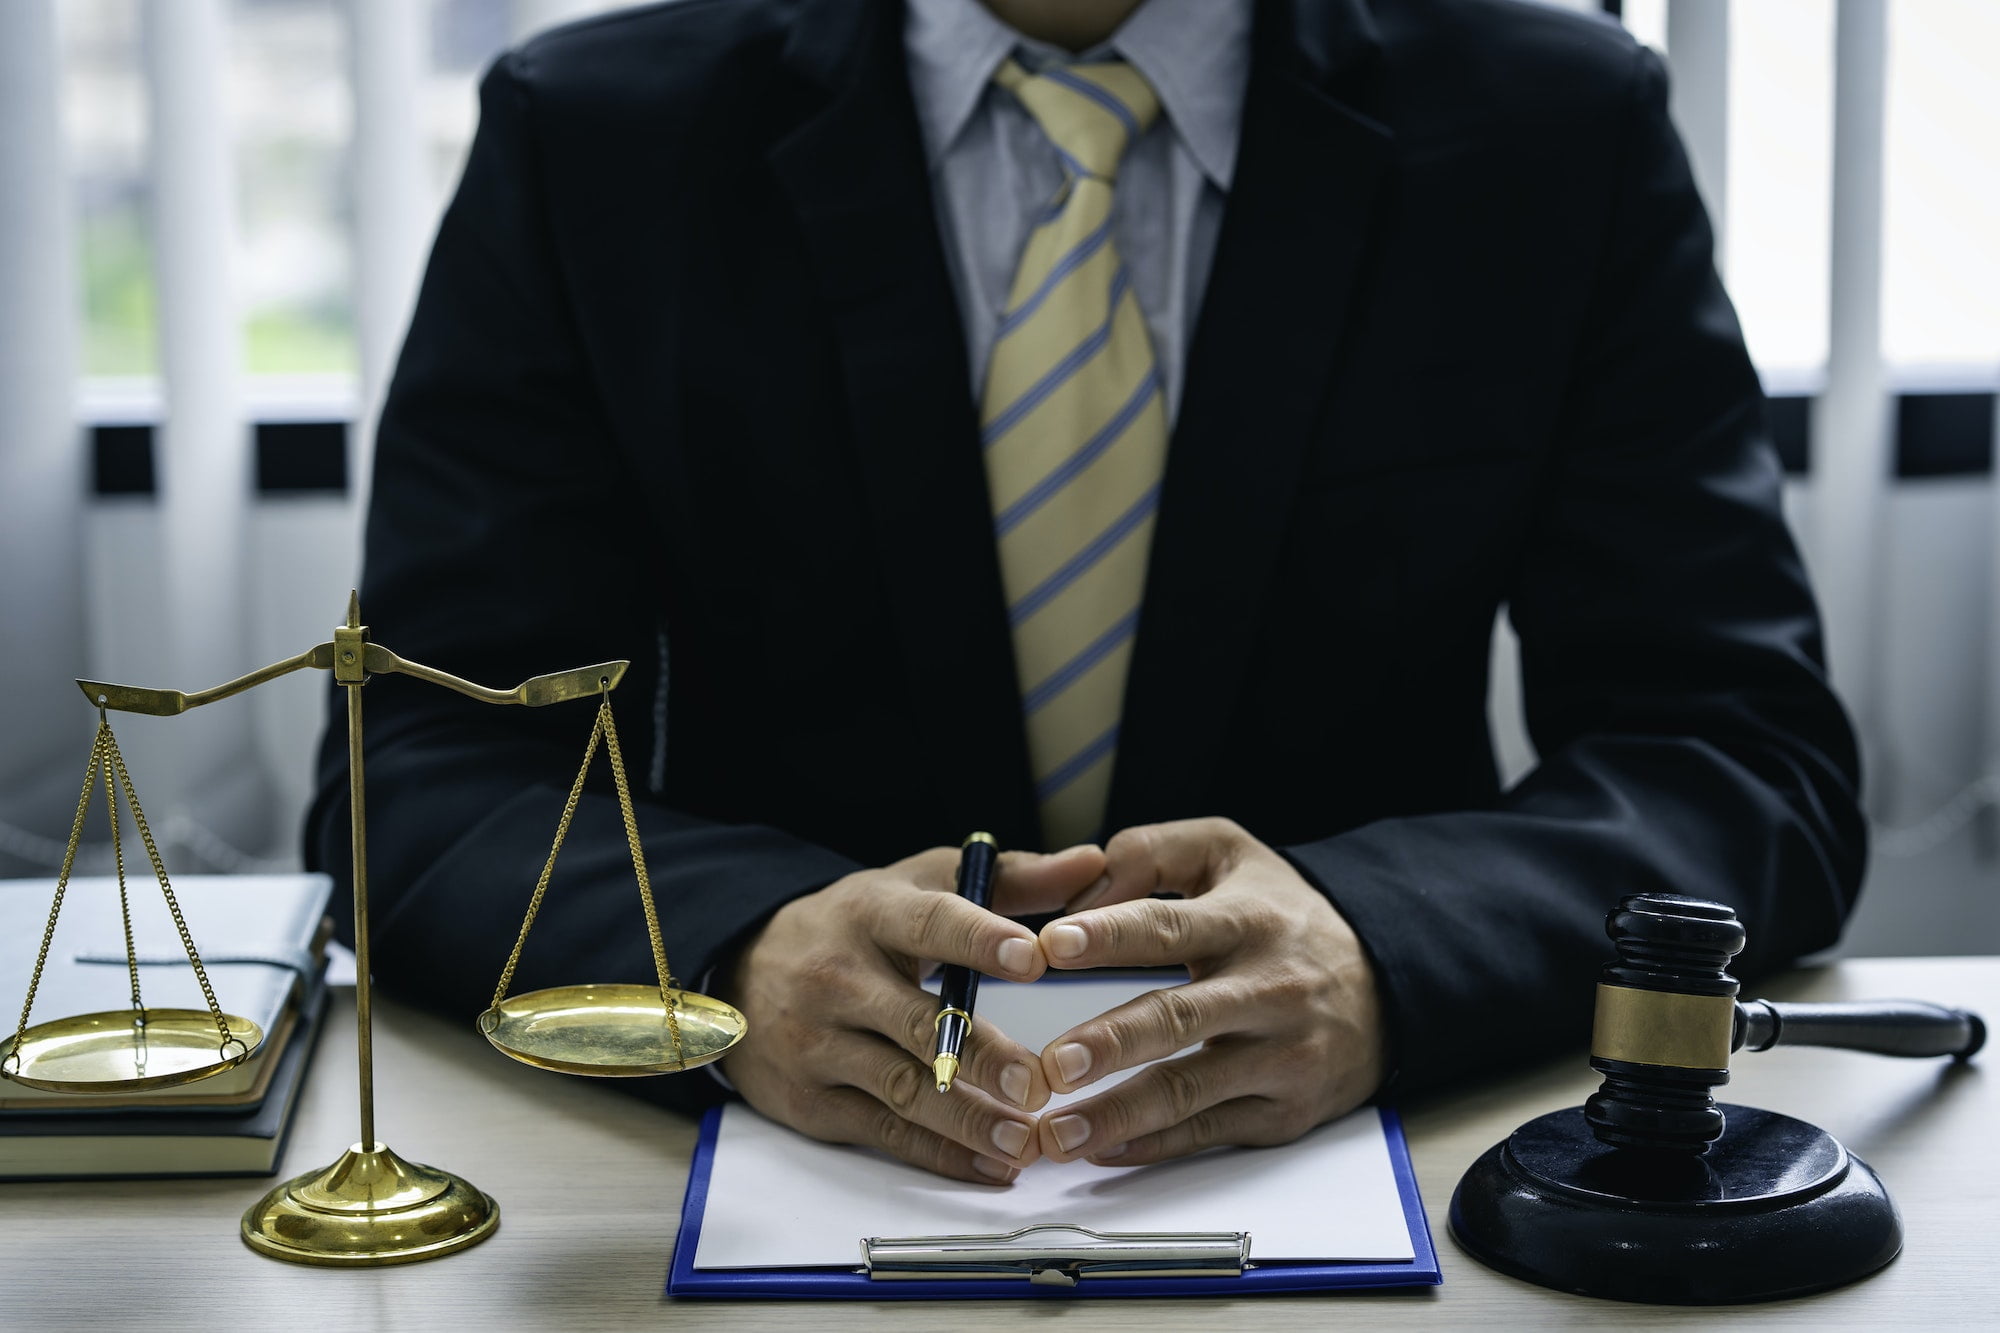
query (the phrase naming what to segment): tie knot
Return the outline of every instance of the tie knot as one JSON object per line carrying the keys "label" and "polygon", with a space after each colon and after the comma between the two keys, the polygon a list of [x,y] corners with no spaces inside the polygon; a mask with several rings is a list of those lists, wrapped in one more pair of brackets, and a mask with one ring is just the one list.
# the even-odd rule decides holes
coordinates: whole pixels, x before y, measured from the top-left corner
{"label": "tie knot", "polygon": [[1158,117],[1159,100],[1144,76],[1123,61],[1049,67],[1038,74],[1030,74],[1011,57],[1002,64],[994,80],[1017,97],[1065,159],[1071,171],[1108,181],[1114,178],[1125,149]]}

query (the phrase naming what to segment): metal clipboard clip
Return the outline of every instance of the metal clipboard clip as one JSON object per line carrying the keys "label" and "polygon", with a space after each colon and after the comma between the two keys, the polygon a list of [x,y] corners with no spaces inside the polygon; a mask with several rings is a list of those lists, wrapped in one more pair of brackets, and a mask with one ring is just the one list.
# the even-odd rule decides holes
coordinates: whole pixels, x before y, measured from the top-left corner
{"label": "metal clipboard clip", "polygon": [[871,1280],[1023,1279],[1039,1285],[1074,1287],[1084,1278],[1240,1276],[1249,1263],[1250,1235],[1246,1232],[1173,1233],[1107,1233],[1069,1224],[1038,1224],[1003,1234],[864,1238],[860,1243],[864,1267]]}

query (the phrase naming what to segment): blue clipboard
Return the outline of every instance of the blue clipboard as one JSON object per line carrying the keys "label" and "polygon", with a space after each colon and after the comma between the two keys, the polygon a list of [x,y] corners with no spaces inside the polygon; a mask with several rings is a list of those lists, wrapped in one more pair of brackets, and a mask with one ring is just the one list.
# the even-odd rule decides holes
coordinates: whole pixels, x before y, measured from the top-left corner
{"label": "blue clipboard", "polygon": [[1292,1291],[1321,1291],[1439,1285],[1442,1278],[1400,1119],[1393,1108],[1378,1108],[1414,1254],[1410,1261],[1290,1261],[1255,1263],[1239,1276],[1086,1279],[1070,1289],[1044,1286],[1022,1280],[872,1280],[860,1267],[702,1270],[693,1267],[705,1211],[721,1113],[719,1106],[704,1116],[690,1173],[666,1289],[670,1297],[773,1299],[944,1299],[1142,1297],[1191,1295],[1240,1296]]}

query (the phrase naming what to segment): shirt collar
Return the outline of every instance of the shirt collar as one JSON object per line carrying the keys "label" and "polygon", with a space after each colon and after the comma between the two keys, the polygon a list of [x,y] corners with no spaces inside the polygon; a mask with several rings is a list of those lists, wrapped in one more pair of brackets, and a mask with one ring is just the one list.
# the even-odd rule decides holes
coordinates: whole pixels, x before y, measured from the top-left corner
{"label": "shirt collar", "polygon": [[1201,169],[1217,187],[1227,192],[1232,183],[1249,70],[1252,15],[1250,0],[1145,0],[1110,39],[1109,46],[1147,78],[1160,100],[1163,112]]}
{"label": "shirt collar", "polygon": [[1232,182],[1250,60],[1251,0],[1145,0],[1109,40],[1077,56],[1014,32],[977,0],[908,0],[904,40],[914,97],[930,164],[934,167],[968,125],[1001,62],[1017,52],[1031,69],[1054,62],[1125,58],[1149,80],[1160,99],[1164,114],[1206,176],[1225,192]]}
{"label": "shirt collar", "polygon": [[904,42],[916,109],[922,126],[929,165],[935,167],[967,126],[999,65],[1023,40],[976,0],[908,0]]}

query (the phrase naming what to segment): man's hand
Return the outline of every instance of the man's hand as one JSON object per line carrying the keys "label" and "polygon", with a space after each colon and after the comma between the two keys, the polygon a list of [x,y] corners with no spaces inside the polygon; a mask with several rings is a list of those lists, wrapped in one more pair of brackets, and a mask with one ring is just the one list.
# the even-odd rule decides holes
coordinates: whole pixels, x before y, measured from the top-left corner
{"label": "man's hand", "polygon": [[[1079,911],[1043,927],[1040,944],[1051,968],[1185,964],[1191,982],[1151,993],[1070,1029],[1041,1053],[1050,1085],[1066,1093],[1115,1073],[1199,1045],[1203,1049],[1149,1068],[1101,1095],[1041,1118],[1041,1152],[1060,1162],[1083,1157],[1105,1165],[1137,1165],[1188,1154],[1218,1144],[1272,1145],[1287,1142],[1366,1100],[1383,1078],[1384,1038],[1373,970],[1346,920],[1278,854],[1227,819],[1204,819],[1126,829],[1106,844],[1107,876],[1078,898]],[[1151,898],[1157,892],[1179,893],[1183,900]]]}
{"label": "man's hand", "polygon": [[1008,1181],[1040,1155],[1034,1115],[1050,1096],[1039,1057],[978,1018],[952,1092],[937,1094],[930,1070],[938,999],[917,984],[930,963],[958,963],[1012,981],[1032,981],[1046,970],[1035,935],[1003,915],[1053,911],[1099,878],[1106,864],[1099,848],[1085,846],[1052,855],[1005,853],[999,859],[992,912],[978,908],[953,893],[958,852],[936,848],[885,868],[858,872],[783,907],[748,945],[715,988],[746,1015],[752,1037],[724,1060],[724,1072],[748,1101],[765,1115],[818,1139],[871,1146],[941,1175],[987,1183]]}

